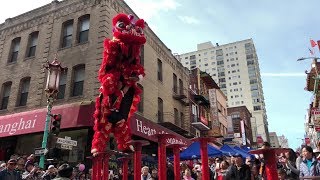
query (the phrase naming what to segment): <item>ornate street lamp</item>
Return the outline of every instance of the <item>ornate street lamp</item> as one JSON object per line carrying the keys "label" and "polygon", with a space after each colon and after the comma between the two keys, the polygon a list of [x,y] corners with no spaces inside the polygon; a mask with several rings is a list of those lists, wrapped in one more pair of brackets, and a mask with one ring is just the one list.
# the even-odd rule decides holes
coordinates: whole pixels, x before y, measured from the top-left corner
{"label": "ornate street lamp", "polygon": [[[46,117],[45,126],[42,144],[42,148],[46,150],[47,145],[47,141],[49,132],[49,125],[51,118],[51,111],[54,99],[55,99],[59,89],[59,83],[61,72],[62,72],[68,69],[67,68],[63,68],[57,59],[55,56],[55,58],[50,64],[48,60],[47,62],[44,66],[44,68],[48,70],[47,79],[45,90],[47,98],[47,113]],[[39,166],[44,169],[45,154],[43,154],[42,156],[41,154]]]}

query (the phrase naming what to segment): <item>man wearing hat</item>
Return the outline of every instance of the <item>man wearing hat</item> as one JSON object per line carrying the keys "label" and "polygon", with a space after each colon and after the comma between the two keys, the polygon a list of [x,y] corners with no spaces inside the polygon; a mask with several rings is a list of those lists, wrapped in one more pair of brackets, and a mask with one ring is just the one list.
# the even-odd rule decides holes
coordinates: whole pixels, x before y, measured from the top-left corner
{"label": "man wearing hat", "polygon": [[70,180],[72,178],[73,168],[67,164],[62,164],[58,169],[58,177],[53,180]]}
{"label": "man wearing hat", "polygon": [[251,171],[249,166],[243,163],[243,160],[241,155],[237,153],[233,156],[235,159],[235,164],[231,166],[230,167],[229,171],[227,172],[226,179],[231,180],[250,180],[251,178]]}
{"label": "man wearing hat", "polygon": [[19,173],[15,171],[15,169],[17,162],[15,159],[10,159],[7,163],[7,164],[6,168],[2,171],[0,173],[0,180],[20,180],[22,179]]}
{"label": "man wearing hat", "polygon": [[55,169],[54,165],[49,165],[48,169],[44,175],[43,174],[43,179],[46,180],[51,180],[55,178],[56,176],[56,167]]}

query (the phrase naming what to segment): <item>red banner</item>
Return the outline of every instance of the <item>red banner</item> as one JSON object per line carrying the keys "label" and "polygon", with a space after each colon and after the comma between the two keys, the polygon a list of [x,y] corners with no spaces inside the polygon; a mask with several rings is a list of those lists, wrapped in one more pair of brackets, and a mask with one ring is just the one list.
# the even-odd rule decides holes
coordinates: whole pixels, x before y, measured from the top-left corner
{"label": "red banner", "polygon": [[[16,113],[8,115],[0,116],[0,137],[4,137],[25,134],[40,132],[44,131],[45,122],[46,118],[47,110],[48,109],[44,108],[43,109],[39,109],[31,111]],[[94,106],[90,105],[86,106],[82,106],[78,103],[76,104],[70,104],[58,106],[54,106],[52,110],[52,114],[61,114],[62,116],[61,124],[61,128],[67,128],[87,126],[93,126],[93,121],[92,114]]]}

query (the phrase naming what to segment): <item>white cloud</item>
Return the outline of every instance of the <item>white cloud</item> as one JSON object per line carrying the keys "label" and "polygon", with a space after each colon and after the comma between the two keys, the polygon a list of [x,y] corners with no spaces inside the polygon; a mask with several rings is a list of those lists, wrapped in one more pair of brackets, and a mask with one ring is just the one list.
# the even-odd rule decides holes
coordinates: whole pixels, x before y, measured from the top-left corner
{"label": "white cloud", "polygon": [[198,24],[201,22],[199,20],[192,16],[178,16],[179,19],[185,23],[190,24]]}
{"label": "white cloud", "polygon": [[261,76],[266,77],[303,77],[307,75],[304,73],[261,73]]}
{"label": "white cloud", "polygon": [[139,17],[145,19],[145,20],[149,20],[153,17],[158,15],[161,11],[165,11],[166,12],[170,10],[174,10],[179,6],[181,6],[181,4],[180,4],[174,0],[125,0],[128,5],[136,12]]}

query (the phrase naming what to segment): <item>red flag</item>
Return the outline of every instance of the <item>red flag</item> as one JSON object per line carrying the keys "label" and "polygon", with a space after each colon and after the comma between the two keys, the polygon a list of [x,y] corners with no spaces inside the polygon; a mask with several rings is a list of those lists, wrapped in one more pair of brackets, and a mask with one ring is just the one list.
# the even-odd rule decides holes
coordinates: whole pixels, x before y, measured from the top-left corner
{"label": "red flag", "polygon": [[315,47],[317,44],[314,40],[310,40],[311,46],[311,47]]}
{"label": "red flag", "polygon": [[308,48],[310,52],[311,55],[314,55],[314,52],[309,48]]}

